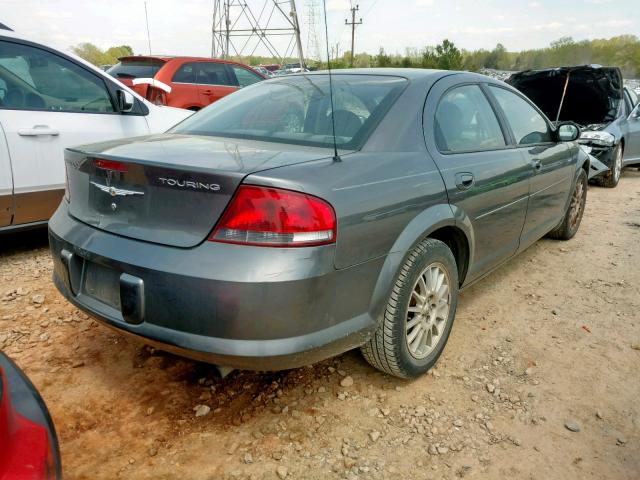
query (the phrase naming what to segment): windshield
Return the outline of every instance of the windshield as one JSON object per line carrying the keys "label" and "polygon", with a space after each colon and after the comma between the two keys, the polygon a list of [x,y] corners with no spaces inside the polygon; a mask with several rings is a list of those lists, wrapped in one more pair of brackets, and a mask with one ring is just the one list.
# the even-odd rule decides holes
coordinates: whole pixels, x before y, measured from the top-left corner
{"label": "windshield", "polygon": [[[331,115],[331,99],[329,93],[329,76],[325,74],[313,75],[298,75],[283,77],[259,83],[227,96],[172,128],[171,133],[217,136],[325,147],[331,147],[333,143]],[[389,76],[334,74],[332,78],[336,141],[338,148],[357,150],[361,148],[371,132],[401,92],[407,82],[404,78]]]}
{"label": "windshield", "polygon": [[121,78],[153,78],[160,68],[164,65],[164,61],[157,59],[142,59],[140,60],[125,60],[108,69],[107,72],[114,77]]}

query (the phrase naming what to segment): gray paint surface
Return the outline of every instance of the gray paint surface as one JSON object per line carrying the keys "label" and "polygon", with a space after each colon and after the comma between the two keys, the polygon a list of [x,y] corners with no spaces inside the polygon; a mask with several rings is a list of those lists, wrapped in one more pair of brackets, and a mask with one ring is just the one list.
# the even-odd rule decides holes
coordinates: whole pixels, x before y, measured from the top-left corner
{"label": "gray paint surface", "polygon": [[[376,73],[406,76],[409,84],[359,152],[341,152],[341,162],[332,161],[330,149],[170,134],[89,146],[69,153],[71,204],[63,203],[49,224],[57,287],[74,303],[114,327],[136,334],[195,358],[247,368],[279,368],[306,364],[364,343],[380,321],[397,273],[411,247],[428,235],[455,231],[468,247],[468,267],[460,265],[462,287],[476,281],[555,227],[563,216],[577,173],[589,163],[574,144],[509,145],[499,150],[442,155],[434,145],[432,118],[439,99],[448,88],[464,83],[507,85],[476,74],[401,69]],[[319,247],[271,248],[221,244],[204,241],[240,182],[291,189],[322,197],[334,207],[338,223],[336,244]],[[119,311],[94,300],[81,291],[83,267],[88,261],[141,279],[144,284],[145,318],[137,326],[124,322]],[[89,187],[92,177],[104,181],[106,174],[92,165],[94,158],[128,161],[131,170],[112,180],[120,187],[143,189],[148,200],[134,196],[120,198],[122,214],[107,211],[101,190]],[[180,190],[159,184],[153,179],[160,173],[219,183],[221,190],[216,192]],[[472,174],[474,185],[463,191],[455,184],[458,173]],[[66,251],[80,267],[68,268],[62,258]]]}

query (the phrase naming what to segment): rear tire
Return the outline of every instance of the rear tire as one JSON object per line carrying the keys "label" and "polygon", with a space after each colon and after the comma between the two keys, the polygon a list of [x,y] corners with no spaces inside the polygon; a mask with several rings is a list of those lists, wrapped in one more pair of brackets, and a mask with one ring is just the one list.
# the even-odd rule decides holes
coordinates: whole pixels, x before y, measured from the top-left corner
{"label": "rear tire", "polygon": [[607,174],[596,177],[595,180],[597,185],[607,188],[615,188],[618,184],[621,176],[622,168],[623,147],[620,142],[615,148],[613,153],[614,161],[609,172]]}
{"label": "rear tire", "polygon": [[402,378],[415,378],[427,372],[436,362],[446,345],[454,320],[458,296],[458,276],[455,258],[445,243],[435,239],[427,238],[421,242],[410,252],[401,269],[387,303],[383,320],[370,340],[361,349],[364,357],[374,367],[391,375]]}
{"label": "rear tire", "polygon": [[548,234],[548,237],[561,240],[570,240],[577,232],[581,222],[586,204],[587,188],[587,174],[582,168],[577,180],[572,193],[569,205],[565,213],[562,223]]}

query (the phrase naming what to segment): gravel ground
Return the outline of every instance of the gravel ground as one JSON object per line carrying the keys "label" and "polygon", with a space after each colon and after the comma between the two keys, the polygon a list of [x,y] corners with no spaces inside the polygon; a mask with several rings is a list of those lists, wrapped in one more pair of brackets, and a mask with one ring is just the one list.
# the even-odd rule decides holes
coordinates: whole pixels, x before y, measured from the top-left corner
{"label": "gravel ground", "polygon": [[640,478],[640,259],[640,172],[627,170],[616,190],[591,187],[581,231],[571,242],[543,240],[461,295],[458,313],[450,341],[438,365],[429,375],[409,383],[375,372],[356,351],[306,368],[276,373],[234,372],[221,381],[212,367],[157,351],[103,327],[65,302],[51,284],[51,264],[44,231],[0,238],[0,347],[23,368],[39,388],[51,411],[60,437],[65,479],[163,478],[208,479],[398,479],[510,478],[553,479],[582,478],[635,479]]}

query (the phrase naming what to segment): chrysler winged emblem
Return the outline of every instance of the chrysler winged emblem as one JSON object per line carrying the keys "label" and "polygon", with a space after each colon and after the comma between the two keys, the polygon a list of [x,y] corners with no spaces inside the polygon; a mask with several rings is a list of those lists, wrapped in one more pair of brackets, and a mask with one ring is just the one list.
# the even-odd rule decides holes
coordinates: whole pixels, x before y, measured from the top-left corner
{"label": "chrysler winged emblem", "polygon": [[144,195],[144,192],[140,191],[129,190],[117,188],[113,187],[114,186],[103,185],[93,181],[90,181],[90,183],[102,191],[109,194],[113,197],[120,196]]}

